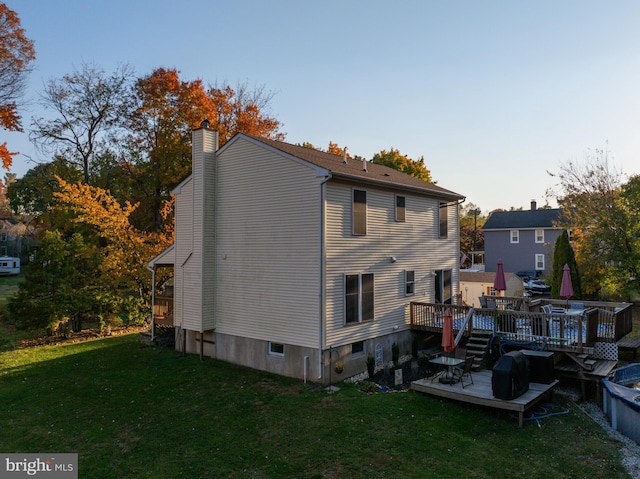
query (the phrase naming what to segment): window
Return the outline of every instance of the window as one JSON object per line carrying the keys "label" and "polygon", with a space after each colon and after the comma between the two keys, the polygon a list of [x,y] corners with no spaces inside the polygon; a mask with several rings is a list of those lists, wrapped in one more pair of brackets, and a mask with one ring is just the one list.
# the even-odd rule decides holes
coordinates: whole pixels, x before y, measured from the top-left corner
{"label": "window", "polygon": [[352,206],[353,220],[353,235],[366,235],[366,215],[367,211],[366,196],[366,191],[362,190],[357,190],[353,189],[353,202]]}
{"label": "window", "polygon": [[395,222],[405,222],[405,203],[406,199],[405,196],[397,195],[395,197]]}
{"label": "window", "polygon": [[544,230],[542,229],[536,229],[535,232],[535,242],[538,243],[544,243]]}
{"label": "window", "polygon": [[448,206],[446,202],[440,202],[439,207],[439,238],[446,238],[448,234]]}
{"label": "window", "polygon": [[511,230],[510,235],[510,242],[513,243],[519,243],[519,230]]}
{"label": "window", "polygon": [[355,274],[353,275],[345,275],[345,321],[347,324],[373,320],[374,318],[374,274]]}
{"label": "window", "polygon": [[452,304],[452,293],[451,270],[435,270],[435,303]]}
{"label": "window", "polygon": [[277,343],[269,342],[269,354],[273,355],[284,356],[284,345],[281,343]]}
{"label": "window", "polygon": [[544,270],[545,268],[545,258],[544,254],[536,254],[535,257],[535,269],[538,270]]}
{"label": "window", "polygon": [[352,343],[352,356],[355,356],[364,354],[364,341],[360,341],[358,342]]}
{"label": "window", "polygon": [[0,241],[7,241],[7,233],[3,231],[1,232],[0,233]]}
{"label": "window", "polygon": [[405,273],[405,296],[410,296],[415,294],[415,271],[411,270],[406,270]]}

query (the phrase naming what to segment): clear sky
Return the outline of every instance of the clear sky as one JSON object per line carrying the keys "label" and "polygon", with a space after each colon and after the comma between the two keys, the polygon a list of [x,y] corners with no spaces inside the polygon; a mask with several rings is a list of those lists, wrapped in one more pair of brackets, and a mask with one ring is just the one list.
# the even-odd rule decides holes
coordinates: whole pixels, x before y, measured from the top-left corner
{"label": "clear sky", "polygon": [[[262,85],[275,92],[271,112],[282,124],[288,143],[309,142],[326,150],[330,141],[349,148],[349,152],[369,158],[381,150],[394,147],[415,160],[423,156],[438,185],[464,195],[485,212],[498,208],[528,207],[532,198],[544,205],[546,190],[555,183],[546,171],[558,171],[560,164],[572,160],[581,161],[590,149],[609,148],[615,166],[628,175],[640,173],[640,2],[635,0],[540,0],[536,1],[442,0],[324,0],[193,0],[182,2],[163,0],[5,0],[8,7],[17,12],[28,35],[35,43],[37,57],[27,96],[33,102],[23,114],[24,126],[29,127],[31,116],[39,114],[37,100],[45,81],[70,73],[86,61],[111,72],[120,64],[130,64],[141,77],[160,67],[176,67],[184,80],[202,79],[207,83]],[[44,162],[24,135],[2,132],[0,141],[9,141],[9,148]],[[15,159],[13,171],[20,177],[35,164],[22,155]]]}

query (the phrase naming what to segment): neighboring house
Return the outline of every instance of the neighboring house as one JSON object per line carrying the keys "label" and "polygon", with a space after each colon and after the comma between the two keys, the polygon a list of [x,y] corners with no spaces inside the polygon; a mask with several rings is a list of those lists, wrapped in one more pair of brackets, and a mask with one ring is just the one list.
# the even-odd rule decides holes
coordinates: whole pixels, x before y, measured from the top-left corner
{"label": "neighboring house", "polygon": [[410,301],[449,302],[458,293],[459,271],[458,203],[464,199],[461,195],[386,167],[271,140],[238,134],[218,150],[216,133],[205,125],[193,132],[192,175],[175,188],[175,246],[148,263],[152,270],[158,265],[174,264],[174,295],[173,318],[178,349],[284,375],[328,383],[330,367],[338,361],[344,362],[344,376],[366,370],[367,355],[391,359],[391,345],[396,342],[404,353],[410,351],[411,332],[407,321]]}
{"label": "neighboring house", "polygon": [[17,221],[14,219],[9,217],[1,218],[0,216],[0,256],[2,257],[7,256],[20,258],[23,247],[23,239],[26,234],[27,228],[25,224]]}
{"label": "neighboring house", "polygon": [[498,260],[503,260],[504,272],[534,271],[538,272],[540,276],[545,277],[549,275],[552,269],[552,261],[555,242],[562,232],[562,228],[556,226],[561,218],[561,209],[536,209],[536,202],[532,200],[530,211],[504,211],[492,213],[485,223],[482,228],[484,232],[485,271],[496,271]]}
{"label": "neighboring house", "polygon": [[[480,307],[479,297],[483,295],[493,295],[497,294],[493,287],[495,280],[496,272],[477,272],[460,270],[460,291],[462,298],[464,304],[478,308]],[[508,272],[504,274],[507,288],[502,294],[504,296],[523,296],[524,288],[523,281],[514,273]]]}

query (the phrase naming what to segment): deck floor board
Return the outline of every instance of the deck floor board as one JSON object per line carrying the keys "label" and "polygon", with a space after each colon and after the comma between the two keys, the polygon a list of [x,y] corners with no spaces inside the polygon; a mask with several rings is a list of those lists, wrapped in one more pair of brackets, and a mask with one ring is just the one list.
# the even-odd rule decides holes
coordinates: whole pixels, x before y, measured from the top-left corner
{"label": "deck floor board", "polygon": [[530,408],[546,396],[551,393],[558,380],[554,380],[551,384],[529,383],[529,390],[517,398],[510,400],[505,400],[494,397],[491,380],[492,372],[487,370],[472,372],[474,384],[463,387],[459,382],[453,385],[440,383],[438,379],[426,378],[411,382],[411,389],[431,395],[484,406],[519,412],[519,426],[523,425],[524,412]]}

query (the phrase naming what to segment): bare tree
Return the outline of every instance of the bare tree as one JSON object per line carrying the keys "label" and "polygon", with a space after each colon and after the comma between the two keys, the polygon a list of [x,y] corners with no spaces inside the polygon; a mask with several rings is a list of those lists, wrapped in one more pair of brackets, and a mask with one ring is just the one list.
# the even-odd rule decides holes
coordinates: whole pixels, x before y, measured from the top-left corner
{"label": "bare tree", "polygon": [[118,67],[110,76],[103,69],[87,64],[82,64],[81,68],[61,78],[49,80],[45,87],[40,103],[54,114],[52,120],[41,117],[33,119],[30,137],[42,150],[62,158],[82,171],[85,182],[89,183],[92,173],[92,163],[101,150],[107,147],[109,139],[115,136],[122,123],[130,96],[130,85],[133,78],[133,70],[127,65]]}

